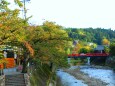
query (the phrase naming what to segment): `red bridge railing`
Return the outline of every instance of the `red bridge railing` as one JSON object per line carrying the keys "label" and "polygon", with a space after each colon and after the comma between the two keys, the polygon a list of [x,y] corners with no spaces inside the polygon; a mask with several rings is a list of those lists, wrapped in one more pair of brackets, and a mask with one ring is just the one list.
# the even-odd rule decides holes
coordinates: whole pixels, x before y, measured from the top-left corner
{"label": "red bridge railing", "polygon": [[80,53],[82,54],[69,54],[68,57],[90,57],[103,56],[109,56],[109,53],[88,53],[84,54]]}

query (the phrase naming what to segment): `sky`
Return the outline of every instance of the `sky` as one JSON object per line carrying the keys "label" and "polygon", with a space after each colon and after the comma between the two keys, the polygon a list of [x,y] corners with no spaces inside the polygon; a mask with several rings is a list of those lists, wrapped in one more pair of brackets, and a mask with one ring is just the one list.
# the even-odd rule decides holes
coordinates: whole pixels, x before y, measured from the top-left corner
{"label": "sky", "polygon": [[[33,24],[35,24],[39,25],[43,23],[43,22],[47,20],[49,20],[47,21],[57,22],[55,23],[65,27],[83,28],[93,27],[94,28],[100,27],[103,28],[110,29],[110,28],[115,30],[115,0],[30,0],[30,2],[26,2],[26,8],[28,9],[27,14],[27,16],[31,16],[32,14],[32,17],[29,22]],[[14,7],[14,5],[9,6],[12,7]],[[21,12],[21,17],[23,16]]]}

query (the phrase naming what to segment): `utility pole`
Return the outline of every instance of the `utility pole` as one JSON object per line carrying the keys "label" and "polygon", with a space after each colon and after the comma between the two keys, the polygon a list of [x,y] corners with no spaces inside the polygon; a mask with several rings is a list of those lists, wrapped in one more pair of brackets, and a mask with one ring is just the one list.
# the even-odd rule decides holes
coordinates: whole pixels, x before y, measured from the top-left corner
{"label": "utility pole", "polygon": [[24,18],[26,21],[26,12],[27,12],[25,4],[27,2],[25,0],[23,1],[24,5],[24,10],[23,8],[24,12]]}
{"label": "utility pole", "polygon": [[23,7],[23,11],[22,9],[23,13],[24,20],[26,20],[27,16],[26,15],[27,11],[26,6],[26,2],[29,2],[31,0],[22,0],[24,1],[20,1],[22,2],[24,6]]}

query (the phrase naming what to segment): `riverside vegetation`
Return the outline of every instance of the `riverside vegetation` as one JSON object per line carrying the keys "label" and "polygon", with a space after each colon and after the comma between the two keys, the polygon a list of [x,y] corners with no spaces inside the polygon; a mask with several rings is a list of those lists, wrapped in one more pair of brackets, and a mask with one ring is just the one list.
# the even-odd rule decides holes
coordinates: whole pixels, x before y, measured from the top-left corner
{"label": "riverside vegetation", "polygon": [[[72,44],[73,40],[79,40],[78,48],[76,51],[76,53],[83,52],[92,52],[92,50],[95,46],[97,44],[103,44],[111,47],[109,48],[110,47],[105,48],[108,53],[110,51],[111,58],[107,61],[110,61],[112,64],[109,66],[114,67],[113,65],[115,64],[115,57],[114,59],[115,53],[113,52],[115,48],[115,31],[114,31],[110,29],[107,30],[99,28],[95,29],[72,29],[70,28],[68,29],[56,24],[56,23],[48,21],[46,21],[41,25],[32,25],[27,21],[32,17],[29,17],[25,19],[20,18],[19,15],[19,11],[21,10],[17,9],[11,10],[8,6],[10,3],[6,0],[1,0],[0,7],[0,48],[4,48],[3,44],[4,45],[8,45],[12,47],[12,49],[15,45],[18,48],[16,54],[17,52],[20,58],[23,62],[23,68],[22,72],[25,73],[27,73],[28,72],[31,78],[30,77],[31,84],[34,84],[34,86],[40,85],[45,86],[51,84],[56,84],[56,72],[57,68],[63,67],[67,67],[68,66],[67,59],[67,54],[71,53],[72,49],[73,51]],[[17,6],[19,6],[20,9],[21,7],[22,9],[23,5],[19,0],[14,0]],[[0,59],[1,63],[4,63],[3,58],[4,58],[3,55],[0,55]],[[92,46],[88,46],[87,43],[90,42],[94,43],[94,45]],[[21,50],[21,51],[19,50],[20,48]],[[29,68],[28,66],[29,63]],[[20,51],[20,55],[19,53]]]}

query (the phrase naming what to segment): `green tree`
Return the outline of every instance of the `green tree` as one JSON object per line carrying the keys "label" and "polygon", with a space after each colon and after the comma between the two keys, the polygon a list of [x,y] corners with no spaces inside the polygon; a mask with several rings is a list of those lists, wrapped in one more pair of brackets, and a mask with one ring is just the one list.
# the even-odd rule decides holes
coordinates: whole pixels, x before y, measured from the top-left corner
{"label": "green tree", "polygon": [[79,53],[88,53],[90,51],[86,48],[81,48],[79,51]]}
{"label": "green tree", "polygon": [[54,64],[58,66],[61,62],[60,62],[62,58],[63,61],[63,57],[64,59],[66,54],[65,49],[66,45],[67,47],[67,42],[68,36],[66,32],[66,31],[63,30],[61,26],[54,24],[56,23],[46,21],[42,26],[38,26],[34,29],[32,33],[34,33],[33,40],[32,42],[35,44],[33,46],[36,52],[34,53],[36,53],[36,57],[38,57],[43,61],[53,62]]}
{"label": "green tree", "polygon": [[114,53],[115,49],[115,42],[114,42],[110,44],[110,54],[111,56],[115,56],[115,51]]}
{"label": "green tree", "polygon": [[47,22],[42,23],[44,24],[40,26],[36,26],[35,28],[31,29],[31,33],[34,33],[34,35],[29,35],[32,37],[30,37],[32,40],[30,42],[32,45],[35,51],[35,58],[37,58],[37,61],[39,59],[41,63],[42,64],[46,64],[50,66],[51,70],[51,74],[49,74],[48,84],[49,82],[50,84],[50,80],[54,80],[51,78],[53,77],[55,72],[58,67],[67,66],[67,54],[65,50],[65,49],[68,45],[68,35],[65,30],[62,30],[64,29],[60,26],[55,24],[56,23],[45,21]]}
{"label": "green tree", "polygon": [[108,65],[113,68],[114,72],[115,70],[115,65],[114,67],[115,63],[115,51],[114,53],[115,49],[115,42],[112,42],[110,45],[110,52],[109,50],[110,56],[107,62]]}

